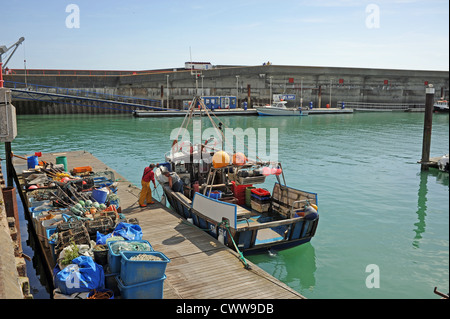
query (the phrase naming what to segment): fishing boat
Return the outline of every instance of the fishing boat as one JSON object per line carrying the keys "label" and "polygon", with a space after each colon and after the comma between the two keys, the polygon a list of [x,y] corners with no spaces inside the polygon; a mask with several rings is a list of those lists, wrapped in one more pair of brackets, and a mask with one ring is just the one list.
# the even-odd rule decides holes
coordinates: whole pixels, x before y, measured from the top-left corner
{"label": "fishing boat", "polygon": [[449,108],[448,101],[441,99],[437,101],[436,101],[433,106],[433,110],[434,112],[443,113],[447,113],[449,112]]}
{"label": "fishing boat", "polygon": [[[223,134],[223,124],[208,111],[200,97],[196,97],[191,105],[198,107],[206,114],[202,118],[208,118],[219,134],[220,138],[213,137],[202,143],[193,144],[188,141],[179,142],[175,139],[170,151],[165,154],[165,163],[159,164],[155,171],[156,178],[163,188],[165,197],[173,210],[189,222],[202,229],[224,244],[239,252],[247,253],[271,249],[277,250],[306,243],[315,235],[319,219],[317,193],[303,191],[287,186],[281,161],[265,161],[258,158],[251,159],[241,152],[225,152],[222,147],[227,134]],[[176,191],[169,187],[167,175],[172,175],[184,182],[182,190]],[[272,188],[256,187],[261,184],[267,185],[270,179],[274,179]],[[188,123],[192,120],[187,117],[183,123]]]}
{"label": "fishing boat", "polygon": [[259,115],[266,116],[304,116],[308,115],[308,111],[304,111],[300,108],[287,108],[286,105],[287,101],[276,101],[273,103],[268,105],[256,107],[256,109]]}

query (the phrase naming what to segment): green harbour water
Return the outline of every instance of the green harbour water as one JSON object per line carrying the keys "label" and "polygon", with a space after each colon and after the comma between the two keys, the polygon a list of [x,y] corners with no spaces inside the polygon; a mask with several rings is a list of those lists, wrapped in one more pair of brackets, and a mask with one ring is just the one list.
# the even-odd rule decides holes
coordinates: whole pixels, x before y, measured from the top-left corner
{"label": "green harbour water", "polygon": [[[449,175],[434,169],[421,173],[419,161],[422,153],[423,113],[378,112],[294,117],[229,116],[220,118],[226,126],[233,128],[278,128],[278,151],[288,185],[300,189],[317,193],[320,219],[316,235],[310,243],[281,251],[251,255],[247,259],[310,299],[347,298],[439,298],[433,292],[434,287],[447,294],[449,290]],[[170,132],[181,125],[183,118],[136,118],[129,115],[21,115],[17,117],[18,135],[12,143],[13,152],[21,155],[26,154],[83,150],[90,152],[140,188],[141,171],[150,163],[164,162],[164,155],[171,147]],[[449,114],[433,114],[431,157],[449,154]],[[368,288],[365,280],[374,274],[373,265],[379,270],[379,288]],[[276,178],[270,177],[263,186],[270,190]],[[4,158],[4,149],[0,149],[0,157]]]}

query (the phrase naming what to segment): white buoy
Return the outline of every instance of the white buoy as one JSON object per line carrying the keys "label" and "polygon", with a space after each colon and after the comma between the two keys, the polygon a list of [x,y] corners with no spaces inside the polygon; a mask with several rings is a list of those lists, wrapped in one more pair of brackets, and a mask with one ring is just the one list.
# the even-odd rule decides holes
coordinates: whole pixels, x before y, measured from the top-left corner
{"label": "white buoy", "polygon": [[221,233],[219,233],[218,237],[218,241],[222,244],[224,244],[224,235]]}

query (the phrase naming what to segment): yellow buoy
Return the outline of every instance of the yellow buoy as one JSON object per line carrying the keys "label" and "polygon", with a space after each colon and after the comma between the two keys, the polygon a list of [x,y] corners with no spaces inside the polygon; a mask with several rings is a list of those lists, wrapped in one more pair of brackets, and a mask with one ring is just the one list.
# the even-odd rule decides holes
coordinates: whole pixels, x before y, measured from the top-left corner
{"label": "yellow buoy", "polygon": [[219,151],[215,153],[212,158],[213,167],[216,168],[222,168],[228,166],[230,162],[230,158],[228,154],[226,152],[222,151]]}

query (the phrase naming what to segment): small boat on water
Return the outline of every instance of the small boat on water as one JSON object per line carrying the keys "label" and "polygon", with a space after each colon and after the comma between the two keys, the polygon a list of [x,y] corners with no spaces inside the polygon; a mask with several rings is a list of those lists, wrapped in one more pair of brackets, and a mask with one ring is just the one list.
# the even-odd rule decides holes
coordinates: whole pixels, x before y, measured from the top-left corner
{"label": "small boat on water", "polygon": [[[281,162],[247,158],[244,153],[237,152],[229,153],[222,150],[222,141],[212,138],[202,143],[193,144],[188,141],[179,142],[175,140],[170,151],[165,154],[165,163],[159,164],[155,171],[156,178],[163,187],[165,197],[173,210],[226,245],[237,251],[246,253],[274,248],[280,249],[294,246],[309,242],[316,232],[319,219],[317,194],[292,188],[286,185]],[[220,132],[223,124],[215,122],[200,97],[196,97],[191,105],[200,107],[207,115],[202,118],[209,118],[213,126]],[[175,190],[168,185],[168,176],[182,181],[183,188]],[[270,190],[256,186],[271,178],[277,179]],[[189,123],[192,119],[186,118],[184,122]]]}
{"label": "small boat on water", "polygon": [[263,106],[255,107],[259,115],[268,116],[304,116],[308,115],[308,111],[304,111],[300,108],[287,108],[286,105],[287,101],[277,101],[273,103],[272,104]]}
{"label": "small boat on water", "polygon": [[437,163],[438,165],[438,169],[441,171],[449,173],[449,154],[446,154],[439,159]]}
{"label": "small boat on water", "polygon": [[443,113],[447,113],[449,112],[449,108],[448,101],[441,99],[437,101],[436,101],[433,106],[433,110],[434,112]]}

